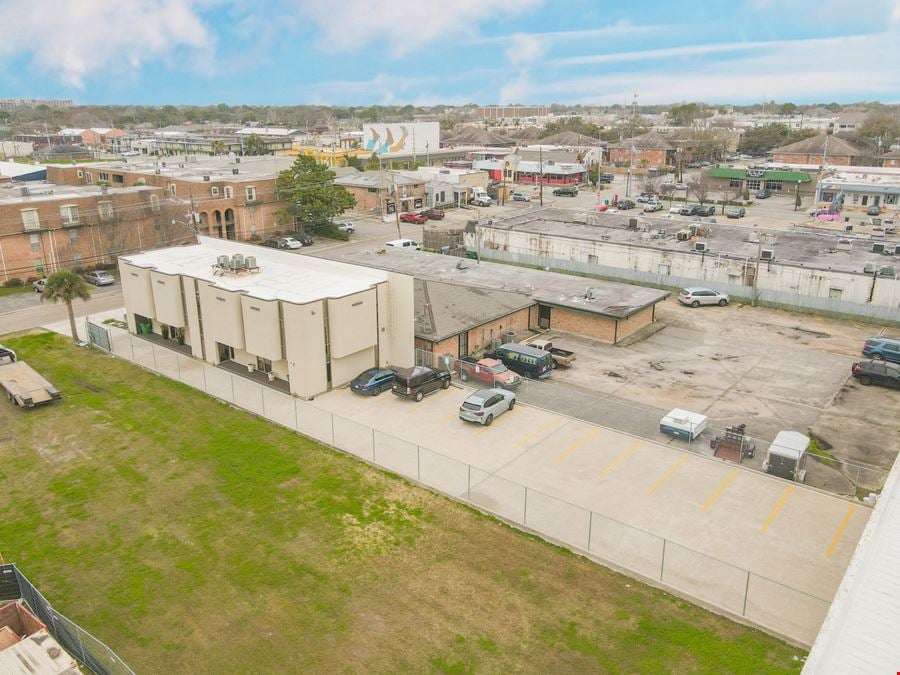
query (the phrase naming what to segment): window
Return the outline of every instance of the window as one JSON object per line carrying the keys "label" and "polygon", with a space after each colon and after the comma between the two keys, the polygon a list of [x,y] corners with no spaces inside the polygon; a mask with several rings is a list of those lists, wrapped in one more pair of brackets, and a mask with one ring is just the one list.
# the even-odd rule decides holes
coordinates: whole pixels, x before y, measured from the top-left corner
{"label": "window", "polygon": [[829,299],[834,300],[841,300],[842,294],[842,289],[838,288],[830,287],[828,293]]}
{"label": "window", "polygon": [[75,266],[80,266],[82,262],[82,255],[79,253],[75,253],[73,256],[73,262]]}
{"label": "window", "polygon": [[256,188],[252,186],[250,187],[246,187],[245,190],[246,198],[248,202],[256,200]]}
{"label": "window", "polygon": [[99,176],[99,180],[104,181],[109,181],[109,174],[105,172],[101,172],[97,175]]}
{"label": "window", "polygon": [[172,183],[171,182],[168,186],[169,193],[173,195],[173,196],[176,195],[177,188],[176,184]]}
{"label": "window", "polygon": [[729,182],[729,187],[740,188],[742,185],[742,179],[738,178],[731,178]]}
{"label": "window", "polygon": [[858,204],[859,202],[860,195],[858,193],[854,193],[852,196],[852,203],[854,204]]}
{"label": "window", "polygon": [[121,174],[113,174],[112,179],[113,183],[122,184],[124,184],[124,176]]}
{"label": "window", "polygon": [[782,190],[782,181],[778,180],[766,180],[766,189],[779,191]]}
{"label": "window", "polygon": [[214,196],[218,196],[220,191],[219,192],[219,187],[217,187],[213,186],[215,187],[211,187],[211,195]]}
{"label": "window", "polygon": [[113,203],[110,201],[103,201],[98,203],[98,209],[99,215],[102,220],[107,220],[113,217],[114,213]]}
{"label": "window", "polygon": [[367,190],[370,193],[377,193],[378,191],[378,189],[373,187],[367,188]]}
{"label": "window", "polygon": [[85,178],[87,183],[89,184],[93,184],[93,174],[89,172],[85,172]]}
{"label": "window", "polygon": [[822,192],[821,197],[821,201],[827,202],[831,202],[834,200],[835,194],[832,192]]}
{"label": "window", "polygon": [[228,199],[234,198],[233,197],[233,188],[230,186],[226,186],[223,188],[224,192],[224,197]]}
{"label": "window", "polygon": [[60,207],[60,211],[63,225],[74,225],[79,223],[79,211],[77,205],[65,205]]}
{"label": "window", "polygon": [[30,243],[31,251],[39,251],[41,247],[40,246],[40,236],[36,234],[32,234],[30,237]]}
{"label": "window", "polygon": [[759,190],[761,186],[761,181],[758,179],[748,179],[746,182],[746,188],[749,190]]}
{"label": "window", "polygon": [[160,209],[159,203],[159,199],[158,195],[150,195],[150,202],[151,210],[157,213]]}
{"label": "window", "polygon": [[40,229],[40,223],[37,209],[25,209],[21,211],[23,224],[26,231]]}
{"label": "window", "polygon": [[266,373],[272,372],[272,364],[271,360],[261,357],[257,357],[256,369],[261,372]]}
{"label": "window", "polygon": [[34,262],[35,270],[36,274],[43,275],[45,271],[42,258],[35,258]]}
{"label": "window", "polygon": [[861,200],[861,204],[862,206],[866,206],[868,203],[868,195],[863,195]]}
{"label": "window", "polygon": [[84,176],[84,172],[81,170],[77,170],[77,177],[79,178],[83,178]]}
{"label": "window", "polygon": [[68,231],[70,243],[74,244],[78,242],[79,238],[79,229],[71,229]]}
{"label": "window", "polygon": [[884,197],[883,203],[892,205],[897,203],[898,194],[886,194]]}

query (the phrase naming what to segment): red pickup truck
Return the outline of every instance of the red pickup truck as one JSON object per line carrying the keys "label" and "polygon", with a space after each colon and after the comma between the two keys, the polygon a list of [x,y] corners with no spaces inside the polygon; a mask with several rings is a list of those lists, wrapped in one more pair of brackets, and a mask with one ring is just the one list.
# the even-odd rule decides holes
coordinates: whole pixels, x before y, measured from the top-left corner
{"label": "red pickup truck", "polygon": [[473,357],[465,357],[458,362],[459,376],[462,381],[476,380],[487,383],[492,387],[501,387],[507,389],[515,389],[521,382],[521,376],[511,371],[499,360],[488,358],[477,360]]}

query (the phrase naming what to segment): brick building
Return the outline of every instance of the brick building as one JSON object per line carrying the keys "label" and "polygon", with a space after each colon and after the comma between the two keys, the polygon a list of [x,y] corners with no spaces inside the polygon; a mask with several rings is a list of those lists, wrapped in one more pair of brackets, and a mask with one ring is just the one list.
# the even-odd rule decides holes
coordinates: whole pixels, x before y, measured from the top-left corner
{"label": "brick building", "polygon": [[[178,204],[167,198],[164,189],[147,186],[113,188],[64,186],[46,183],[0,185],[0,282],[13,278],[25,280],[60,270],[111,263],[118,254],[195,241],[197,236],[184,222]],[[172,223],[180,216],[183,223]]]}
{"label": "brick building", "polygon": [[635,167],[644,166],[662,168],[666,166],[674,166],[675,160],[676,146],[659,133],[649,132],[631,139],[625,139],[619,142],[608,145],[608,155],[609,163],[616,166],[628,166],[632,161]]}
{"label": "brick building", "polygon": [[400,212],[406,212],[425,207],[425,179],[402,175],[398,172],[384,171],[368,171],[361,173],[349,174],[335,179],[334,183],[347,189],[356,199],[356,211],[362,213],[381,213],[382,217],[393,213],[399,208]]}
{"label": "brick building", "polygon": [[900,168],[900,150],[894,150],[881,156],[882,167],[893,168]]}
{"label": "brick building", "polygon": [[203,157],[189,156],[165,160],[141,159],[125,162],[72,166],[53,166],[48,169],[48,181],[71,185],[94,185],[104,182],[114,187],[144,185],[162,188],[169,197],[184,202],[186,213],[193,211],[197,214],[198,227],[201,232],[210,236],[229,239],[249,239],[255,236],[264,238],[274,233],[292,229],[292,224],[279,224],[275,214],[286,205],[276,197],[275,184],[279,172],[290,167],[294,160],[289,157]]}
{"label": "brick building", "polygon": [[845,139],[832,135],[821,134],[791,144],[773,149],[772,154],[773,162],[781,164],[853,166],[860,164],[862,159],[867,155],[865,151]]}
{"label": "brick building", "polygon": [[67,137],[77,137],[85,145],[95,147],[108,145],[112,139],[124,136],[127,134],[122,130],[114,128],[77,128],[70,128],[60,129],[59,135]]}

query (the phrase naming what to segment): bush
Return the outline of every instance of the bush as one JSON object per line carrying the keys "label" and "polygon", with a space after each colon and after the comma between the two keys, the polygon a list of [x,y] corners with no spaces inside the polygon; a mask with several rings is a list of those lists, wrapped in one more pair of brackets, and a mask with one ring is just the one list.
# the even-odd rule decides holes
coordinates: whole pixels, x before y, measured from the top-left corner
{"label": "bush", "polygon": [[24,284],[23,280],[19,278],[10,278],[4,282],[3,286],[7,288],[15,288],[22,287]]}
{"label": "bush", "polygon": [[42,277],[34,276],[29,276],[26,281],[26,283],[31,284],[32,284],[36,281]]}
{"label": "bush", "polygon": [[261,241],[263,239],[257,234],[252,234],[249,238],[249,242],[257,243]]}
{"label": "bush", "polygon": [[341,230],[333,223],[327,223],[315,228],[315,233],[328,238],[344,241],[349,241],[349,234]]}

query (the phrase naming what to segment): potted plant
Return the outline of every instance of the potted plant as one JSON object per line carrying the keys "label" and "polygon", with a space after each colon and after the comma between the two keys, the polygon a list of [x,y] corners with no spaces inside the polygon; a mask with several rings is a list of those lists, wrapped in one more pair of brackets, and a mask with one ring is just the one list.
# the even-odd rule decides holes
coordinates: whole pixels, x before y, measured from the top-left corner
{"label": "potted plant", "polygon": [[270,370],[267,374],[268,379],[270,382],[274,382],[276,378],[275,373],[271,371]]}

